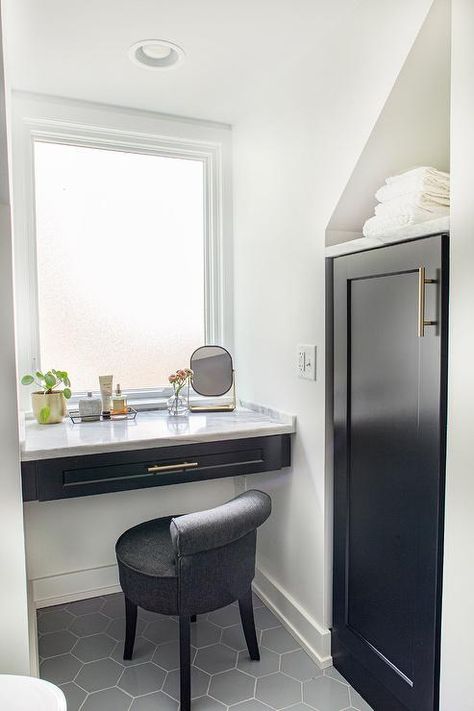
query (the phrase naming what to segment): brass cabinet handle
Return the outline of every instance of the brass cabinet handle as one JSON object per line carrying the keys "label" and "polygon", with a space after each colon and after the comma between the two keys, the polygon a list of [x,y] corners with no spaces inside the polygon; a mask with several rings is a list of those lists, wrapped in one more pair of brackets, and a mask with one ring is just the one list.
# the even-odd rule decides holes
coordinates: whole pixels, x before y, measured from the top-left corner
{"label": "brass cabinet handle", "polygon": [[419,277],[418,286],[419,295],[418,304],[418,337],[424,337],[425,333],[425,326],[432,326],[437,325],[437,321],[431,321],[425,320],[425,284],[436,284],[438,280],[432,279],[426,279],[425,266],[420,266],[418,272]]}
{"label": "brass cabinet handle", "polygon": [[148,467],[147,471],[150,473],[154,473],[172,471],[184,469],[193,468],[198,466],[198,462],[184,462],[179,464],[163,465],[155,465]]}

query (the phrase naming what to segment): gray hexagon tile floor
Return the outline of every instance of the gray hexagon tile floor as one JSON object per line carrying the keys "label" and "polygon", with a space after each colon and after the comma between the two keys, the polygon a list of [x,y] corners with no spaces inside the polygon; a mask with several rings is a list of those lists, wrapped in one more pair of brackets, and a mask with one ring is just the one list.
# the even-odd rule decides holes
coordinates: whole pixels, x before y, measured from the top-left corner
{"label": "gray hexagon tile floor", "polygon": [[[116,594],[38,610],[38,624],[41,677],[59,685],[66,695],[69,711],[179,711],[179,666],[178,625],[175,619],[140,610],[138,620],[134,659],[123,662],[122,653],[125,626],[123,595]],[[261,657],[260,663],[251,661],[248,656],[236,604],[198,618],[192,626],[192,673],[193,711],[346,711],[373,711],[333,667],[322,672],[261,601],[255,595],[255,619],[259,637]]]}

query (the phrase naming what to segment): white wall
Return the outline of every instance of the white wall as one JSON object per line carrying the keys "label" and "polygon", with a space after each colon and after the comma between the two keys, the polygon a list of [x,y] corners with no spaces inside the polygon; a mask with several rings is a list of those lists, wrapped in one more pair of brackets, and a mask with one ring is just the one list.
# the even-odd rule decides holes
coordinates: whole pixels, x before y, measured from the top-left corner
{"label": "white wall", "polygon": [[[276,86],[270,84],[257,106],[252,106],[247,119],[234,127],[235,195],[235,317],[236,367],[242,396],[298,415],[292,470],[253,478],[246,485],[263,487],[273,496],[273,516],[260,534],[258,583],[271,602],[286,619],[323,665],[330,661],[329,632],[331,604],[331,480],[325,481],[325,393],[324,360],[325,320],[324,231],[328,221],[422,23],[430,3],[385,3],[359,2],[334,31],[334,46],[330,61],[313,50],[297,79],[289,87],[282,76],[275,77]],[[318,345],[317,382],[298,380],[295,373],[296,343],[314,343]],[[322,68],[326,73],[324,83],[319,76]]]}
{"label": "white wall", "polygon": [[0,508],[0,558],[2,569],[0,589],[0,673],[29,673],[29,656],[27,594],[19,454],[17,414],[17,375],[15,357],[13,299],[12,248],[10,218],[6,116],[2,51],[0,35],[0,306],[0,391],[2,395],[2,415],[0,419],[0,444],[1,458],[0,479],[1,485]]}
{"label": "white wall", "polygon": [[473,324],[474,302],[474,204],[472,194],[474,182],[474,48],[472,40],[472,30],[474,26],[474,5],[472,0],[453,0],[452,57],[451,188],[451,249],[449,364],[449,395],[445,541],[443,606],[442,615],[441,694],[441,711],[471,711],[474,707],[474,676],[472,672],[472,654],[474,634],[474,475],[472,442],[473,438],[474,370],[474,328]]}

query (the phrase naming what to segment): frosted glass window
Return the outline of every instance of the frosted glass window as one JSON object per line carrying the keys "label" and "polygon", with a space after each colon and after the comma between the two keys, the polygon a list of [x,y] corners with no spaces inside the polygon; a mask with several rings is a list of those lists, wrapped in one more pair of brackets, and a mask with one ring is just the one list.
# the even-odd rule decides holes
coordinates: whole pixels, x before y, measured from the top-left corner
{"label": "frosted glass window", "polygon": [[41,367],[66,369],[70,374],[74,391],[98,389],[98,374],[110,374],[125,388],[146,388],[167,384],[168,373],[188,365],[191,352],[205,342],[203,165],[201,161],[41,142],[35,142],[35,187],[40,351]]}

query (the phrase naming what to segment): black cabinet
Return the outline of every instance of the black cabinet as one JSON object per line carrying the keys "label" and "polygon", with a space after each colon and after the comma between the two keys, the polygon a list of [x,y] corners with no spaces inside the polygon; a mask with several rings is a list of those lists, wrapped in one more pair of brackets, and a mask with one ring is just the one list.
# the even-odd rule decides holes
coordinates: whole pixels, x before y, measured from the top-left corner
{"label": "black cabinet", "polygon": [[23,497],[25,501],[36,500],[44,501],[100,494],[203,480],[236,476],[275,470],[290,466],[290,434],[276,435],[163,447],[159,448],[76,456],[22,463]]}
{"label": "black cabinet", "polygon": [[333,259],[334,323],[334,436],[335,440],[334,533],[334,582],[332,652],[335,665],[377,711],[433,711],[438,708],[438,684],[446,408],[448,236],[439,235]]}

